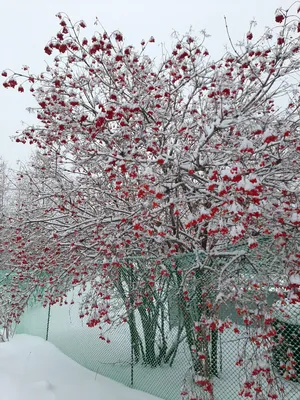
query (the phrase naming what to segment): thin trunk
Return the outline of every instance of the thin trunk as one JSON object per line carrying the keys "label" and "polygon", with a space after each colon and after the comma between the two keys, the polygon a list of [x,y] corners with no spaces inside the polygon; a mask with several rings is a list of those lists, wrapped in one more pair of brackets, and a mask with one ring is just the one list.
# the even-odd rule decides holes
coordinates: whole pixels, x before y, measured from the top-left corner
{"label": "thin trunk", "polygon": [[141,356],[140,350],[140,346],[142,345],[140,337],[137,329],[136,324],[134,313],[134,311],[131,311],[128,316],[128,323],[130,331],[131,343],[132,349],[133,347],[135,361],[137,364],[140,360],[140,354]]}
{"label": "thin trunk", "polygon": [[175,341],[172,345],[168,352],[167,353],[164,362],[167,363],[170,361],[169,365],[172,366],[178,350],[180,344],[185,338],[185,336],[181,336],[184,329],[184,325],[178,327],[178,330],[177,335]]}
{"label": "thin trunk", "polygon": [[128,320],[127,322],[129,326],[130,331],[130,335],[131,345],[133,347],[135,362],[140,362],[141,353],[144,354],[142,342],[137,328],[132,298],[131,294],[132,292],[132,272],[130,273],[130,277],[129,282],[123,277],[120,271],[118,279],[115,286],[123,301],[126,305],[127,297],[124,288],[122,284],[122,279],[124,279],[128,285],[131,293],[129,293],[130,299],[130,306],[131,308],[128,314]]}
{"label": "thin trunk", "polygon": [[160,365],[165,358],[167,351],[168,346],[167,343],[165,333],[165,316],[163,306],[161,308],[160,320],[161,322],[161,337],[162,343],[157,359],[157,364]]}
{"label": "thin trunk", "polygon": [[150,318],[148,317],[144,308],[139,308],[139,312],[140,312],[143,329],[144,334],[145,346],[145,354],[146,364],[151,366],[152,367],[156,367],[157,365],[157,356],[155,350],[155,340],[156,326],[157,324],[154,325]]}

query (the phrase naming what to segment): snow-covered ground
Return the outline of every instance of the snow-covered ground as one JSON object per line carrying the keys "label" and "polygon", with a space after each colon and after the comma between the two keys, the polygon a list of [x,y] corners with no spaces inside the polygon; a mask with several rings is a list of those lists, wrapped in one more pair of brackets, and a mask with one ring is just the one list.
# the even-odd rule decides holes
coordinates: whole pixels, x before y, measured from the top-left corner
{"label": "snow-covered ground", "polygon": [[[56,305],[52,307],[49,330],[49,341],[69,357],[90,370],[96,375],[98,374],[112,379],[127,386],[131,384],[131,362],[130,339],[128,325],[124,324],[117,328],[110,331],[107,336],[111,340],[109,344],[99,339],[99,328],[88,328],[78,316],[78,303],[73,305],[60,307]],[[172,367],[164,366],[160,368],[153,368],[135,364],[133,372],[133,388],[150,393],[165,400],[177,400],[181,398],[180,394],[182,383],[189,366],[189,353],[187,347],[183,346],[179,349],[178,360]],[[25,313],[21,323],[17,328],[17,333],[25,333],[46,338],[47,316],[49,310],[39,307],[32,307]]]}
{"label": "snow-covered ground", "polygon": [[16,335],[10,342],[0,343],[0,400],[80,400],[84,399],[93,400],[159,400],[159,398],[127,387],[102,376],[96,375],[92,372],[84,368],[60,352],[54,345],[38,337],[26,335]]}

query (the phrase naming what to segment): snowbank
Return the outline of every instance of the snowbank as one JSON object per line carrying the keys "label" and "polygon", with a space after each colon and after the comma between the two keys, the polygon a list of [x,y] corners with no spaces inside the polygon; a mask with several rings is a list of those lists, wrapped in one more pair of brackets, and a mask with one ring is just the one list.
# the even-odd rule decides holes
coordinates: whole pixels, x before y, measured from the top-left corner
{"label": "snowbank", "polygon": [[105,377],[97,375],[86,369],[64,355],[53,345],[40,338],[26,335],[16,335],[10,342],[4,343],[0,343],[0,378],[1,400],[81,400],[85,398],[91,400],[160,400],[158,398],[142,392],[128,388]]}

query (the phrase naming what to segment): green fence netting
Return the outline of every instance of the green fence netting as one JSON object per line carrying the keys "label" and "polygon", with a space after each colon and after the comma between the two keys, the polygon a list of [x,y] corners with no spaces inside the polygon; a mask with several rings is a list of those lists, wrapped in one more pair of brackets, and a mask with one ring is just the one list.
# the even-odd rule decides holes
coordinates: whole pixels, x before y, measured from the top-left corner
{"label": "green fence netting", "polygon": [[[139,257],[128,259],[118,271],[118,278],[115,289],[116,296],[110,302],[116,316],[126,312],[124,305],[126,301],[141,301],[140,305],[128,318],[125,324],[112,324],[100,331],[98,327],[92,328],[87,327],[85,318],[79,319],[78,315],[82,312],[82,298],[78,298],[76,290],[70,291],[66,299],[67,304],[42,308],[34,297],[15,332],[36,335],[49,340],[68,356],[90,370],[124,384],[149,393],[166,400],[184,399],[185,389],[191,386],[194,363],[187,321],[189,318],[194,332],[194,323],[201,314],[201,307],[204,307],[203,298],[212,304],[218,304],[220,269],[233,260],[237,251],[245,254],[230,263],[230,269],[224,270],[221,283],[233,279],[235,286],[259,277],[271,263],[281,262],[272,260],[272,254],[267,253],[254,260],[247,258],[248,246],[224,248],[228,255],[209,259],[209,270],[200,273],[196,267],[194,278],[184,282],[188,293],[194,293],[189,300],[189,308],[182,308],[183,300],[179,295],[183,282],[184,272],[208,260],[205,253],[184,254],[163,262],[163,268],[169,278],[156,281],[161,290],[155,290],[155,299],[147,302],[147,295],[140,299],[130,295],[141,290],[143,271],[149,270],[149,265],[156,265],[155,259]],[[201,347],[209,361],[210,369],[209,374],[214,385],[214,400],[234,400],[240,398],[238,394],[243,377],[237,364],[237,358],[241,350],[252,346],[245,328],[243,316],[237,311],[237,303],[229,298],[217,308],[218,319],[223,321],[230,319],[241,332],[237,337],[232,328],[217,333],[211,332],[210,341]],[[278,399],[295,400],[300,399],[300,387],[298,382],[299,342],[299,307],[286,303],[286,310],[275,311],[274,327],[285,340],[280,343],[280,337],[272,355],[272,364],[279,383],[285,390],[283,395],[278,389]],[[278,297],[272,286],[272,281],[270,276],[270,285],[261,289],[266,305],[272,305],[278,301]],[[288,380],[283,378],[289,360],[286,355],[293,352],[295,375]],[[249,290],[249,308],[257,306]],[[132,270],[139,273],[140,281],[132,274]],[[210,312],[206,307],[205,312],[208,317]],[[179,269],[183,270],[182,274],[175,273]],[[211,318],[217,310],[213,308]]]}

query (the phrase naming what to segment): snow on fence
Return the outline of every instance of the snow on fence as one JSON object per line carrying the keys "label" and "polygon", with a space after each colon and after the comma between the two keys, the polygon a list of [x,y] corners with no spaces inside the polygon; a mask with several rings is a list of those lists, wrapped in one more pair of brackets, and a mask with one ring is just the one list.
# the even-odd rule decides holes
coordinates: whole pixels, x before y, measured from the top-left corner
{"label": "snow on fence", "polygon": [[[15,332],[39,336],[48,340],[75,361],[94,372],[166,400],[195,399],[231,400],[240,399],[240,395],[247,385],[254,386],[255,371],[271,371],[274,381],[272,392],[263,379],[255,399],[300,400],[299,369],[299,306],[285,301],[279,278],[266,273],[265,267],[271,261],[267,257],[255,263],[247,259],[245,250],[236,248],[217,253],[218,257],[212,258],[200,275],[198,267],[208,261],[205,254],[186,254],[171,261],[165,261],[162,270],[171,277],[165,286],[153,287],[154,300],[147,302],[135,296],[135,301],[140,301],[135,310],[128,313],[126,323],[111,323],[101,330],[97,326],[93,327],[91,314],[78,319],[89,299],[88,294],[79,298],[76,291],[69,292],[67,297],[61,303],[44,308],[32,301]],[[126,292],[129,296],[137,290],[131,275],[132,268],[144,270],[148,263],[154,263],[149,259],[130,259],[131,269],[120,268],[120,279],[115,298],[111,302],[112,312],[117,316],[126,315],[126,308],[122,299]],[[213,386],[213,394],[209,398],[197,391],[199,386],[195,385],[193,372],[197,367],[203,369]],[[262,306],[265,311],[264,322],[270,325],[266,332],[271,332],[269,342],[274,342],[271,350],[266,351],[258,345],[260,317]],[[184,283],[186,299],[193,292],[187,304],[178,294]],[[177,281],[172,275],[175,267],[182,270]],[[241,291],[242,295],[236,296],[236,290]],[[195,271],[189,279],[186,274]],[[201,359],[200,367],[196,362]]]}

